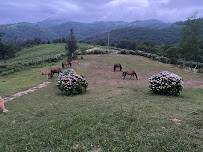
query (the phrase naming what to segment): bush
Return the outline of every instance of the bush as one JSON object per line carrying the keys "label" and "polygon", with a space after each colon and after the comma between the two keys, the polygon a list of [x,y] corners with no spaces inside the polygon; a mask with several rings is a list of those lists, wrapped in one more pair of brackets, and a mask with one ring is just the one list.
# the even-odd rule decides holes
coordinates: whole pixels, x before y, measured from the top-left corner
{"label": "bush", "polygon": [[125,50],[121,50],[120,53],[121,54],[127,54],[129,53]]}
{"label": "bush", "polygon": [[66,95],[74,95],[81,94],[85,92],[86,92],[86,88],[88,87],[88,83],[87,82],[83,77],[84,76],[77,75],[74,70],[70,69],[71,70],[65,70],[64,73],[60,73],[60,75],[59,75],[57,80],[58,80],[57,84],[56,84],[61,91]]}
{"label": "bush", "polygon": [[154,92],[154,93],[161,94],[165,94],[170,95],[179,96],[184,86],[182,85],[184,84],[182,80],[182,78],[175,74],[170,72],[164,71],[159,74],[155,75],[153,75],[149,80],[150,84],[149,86],[150,90]]}

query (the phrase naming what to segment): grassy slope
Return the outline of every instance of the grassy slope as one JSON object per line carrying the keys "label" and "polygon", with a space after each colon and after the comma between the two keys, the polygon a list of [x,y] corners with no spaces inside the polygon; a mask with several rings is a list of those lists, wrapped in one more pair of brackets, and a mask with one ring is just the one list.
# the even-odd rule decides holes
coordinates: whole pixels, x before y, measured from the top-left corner
{"label": "grassy slope", "polygon": [[[104,151],[201,151],[203,148],[202,143],[203,137],[202,124],[203,105],[202,101],[203,95],[203,90],[196,87],[201,87],[202,81],[202,75],[186,72],[168,65],[152,61],[142,57],[126,55],[86,55],[83,60],[73,62],[73,67],[76,72],[85,76],[89,84],[88,90],[86,94],[71,97],[63,96],[55,86],[56,80],[52,79],[50,85],[35,92],[18,98],[5,104],[6,108],[10,110],[8,114],[0,113],[0,130],[1,134],[0,143],[0,151],[86,151],[95,150],[100,148]],[[167,70],[175,73],[183,77],[186,84],[186,87],[180,97],[174,97],[155,95],[149,92],[148,87],[148,78],[153,74],[155,74],[163,70]],[[10,95],[17,90],[24,89],[42,82],[46,79],[41,77],[40,72],[43,68],[36,68],[7,77],[0,77],[1,82],[6,80],[7,84],[1,88],[3,96]],[[113,72],[112,65],[118,62],[122,64],[125,69],[135,69],[140,77],[139,81],[127,78],[126,80],[122,79],[121,72]],[[181,120],[181,125],[177,125],[169,119],[177,118]],[[52,66],[60,66],[60,62],[55,65],[49,65],[43,69],[48,69]],[[121,110],[121,102],[123,106],[123,110]]]}

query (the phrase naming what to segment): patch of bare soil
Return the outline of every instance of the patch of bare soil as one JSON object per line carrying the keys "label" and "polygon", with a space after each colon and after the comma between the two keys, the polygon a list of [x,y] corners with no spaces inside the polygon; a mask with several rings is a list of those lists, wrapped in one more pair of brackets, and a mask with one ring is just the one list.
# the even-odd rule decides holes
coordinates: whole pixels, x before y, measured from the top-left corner
{"label": "patch of bare soil", "polygon": [[15,94],[10,97],[7,97],[3,98],[4,102],[4,103],[8,101],[14,100],[16,98],[21,96],[35,91],[48,85],[50,82],[47,81],[37,86],[31,88],[27,90],[19,92]]}

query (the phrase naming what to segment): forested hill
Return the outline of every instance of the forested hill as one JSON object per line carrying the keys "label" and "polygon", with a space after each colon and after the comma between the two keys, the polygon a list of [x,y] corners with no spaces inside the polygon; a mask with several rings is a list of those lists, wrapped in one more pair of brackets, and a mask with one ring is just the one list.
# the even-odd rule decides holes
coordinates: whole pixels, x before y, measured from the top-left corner
{"label": "forested hill", "polygon": [[116,29],[125,27],[129,24],[125,22],[112,22],[108,21],[110,22],[99,22],[89,23],[71,22],[67,22],[59,24],[53,24],[55,23],[50,24],[38,23],[21,23],[4,25],[0,25],[0,32],[2,32],[6,34],[1,38],[5,41],[19,41],[17,42],[25,41],[29,39],[32,39],[39,38],[44,41],[49,40],[51,41],[58,38],[67,37],[69,34],[70,29],[73,28],[75,35],[75,36],[77,40],[81,40],[88,37],[99,34]]}
{"label": "forested hill", "polygon": [[51,29],[46,27],[46,26],[30,23],[25,22],[23,23],[12,24],[4,25],[0,25],[0,32],[2,32],[6,34],[2,37],[3,41],[15,41],[20,42],[25,41],[29,39],[32,39],[39,38],[45,41],[49,39],[50,40],[54,39],[57,37],[58,39],[58,34],[57,34]]}
{"label": "forested hill", "polygon": [[[146,40],[152,40],[159,44],[175,44],[179,41],[181,29],[183,28],[179,27],[174,27],[173,26],[169,27],[160,29],[156,29],[140,27],[131,27],[113,30],[109,33],[110,43],[115,43],[126,40],[135,40],[139,42]],[[91,41],[101,41],[101,40],[105,42],[107,41],[107,33],[105,33],[92,37],[86,38],[85,40],[86,42]]]}
{"label": "forested hill", "polygon": [[[126,40],[135,40],[139,42],[141,42],[145,40],[150,40],[154,41],[158,44],[177,44],[179,41],[181,34],[183,24],[184,23],[180,21],[165,27],[166,28],[156,28],[136,27],[127,27],[125,28],[112,30],[109,34],[110,43],[115,43]],[[102,34],[87,38],[84,40],[85,42],[94,41],[102,41],[106,43],[107,43],[107,39],[108,33],[104,33]],[[203,25],[202,25],[200,34],[203,39]]]}
{"label": "forested hill", "polygon": [[137,27],[158,28],[162,28],[168,26],[169,26],[169,24],[155,19],[142,21],[137,21],[130,23],[119,21],[98,22],[90,23],[83,23],[70,21],[60,20],[52,20],[48,19],[38,23],[21,23],[4,25],[0,25],[0,32],[2,32],[6,34],[1,38],[5,41],[25,41],[29,39],[32,39],[39,38],[44,41],[49,40],[51,41],[55,39],[63,37],[67,37],[69,34],[70,28],[73,28],[75,35],[76,39],[78,40],[82,40],[88,37],[94,36],[103,33],[117,29],[131,27]]}

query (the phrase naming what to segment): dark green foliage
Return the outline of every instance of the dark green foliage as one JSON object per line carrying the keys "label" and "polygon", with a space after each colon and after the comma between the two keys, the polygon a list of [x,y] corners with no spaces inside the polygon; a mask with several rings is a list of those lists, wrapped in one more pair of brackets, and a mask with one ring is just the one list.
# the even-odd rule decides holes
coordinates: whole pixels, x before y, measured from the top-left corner
{"label": "dark green foliage", "polygon": [[94,50],[86,53],[89,54],[108,54],[108,53],[107,49],[106,51],[100,50]]}
{"label": "dark green foliage", "polygon": [[179,47],[175,46],[170,46],[172,47],[168,47],[165,51],[165,56],[169,58],[178,59],[180,55],[179,50],[181,49]]}
{"label": "dark green foliage", "polygon": [[38,38],[36,38],[33,40],[30,39],[23,42],[20,42],[19,45],[23,47],[32,47],[36,45],[39,45],[44,43],[44,44],[47,42],[44,42],[40,39]]}
{"label": "dark green foliage", "polygon": [[5,60],[6,59],[15,57],[15,52],[19,51],[20,49],[20,47],[15,43],[5,43],[1,41],[1,37],[5,34],[4,33],[0,33],[0,61],[1,59]]}
{"label": "dark green foliage", "polygon": [[184,22],[183,27],[181,34],[181,38],[179,43],[181,50],[180,50],[182,57],[186,60],[190,60],[197,61],[197,56],[198,58],[199,54],[203,52],[202,48],[201,47],[201,41],[200,37],[201,25],[202,20],[199,18],[200,19],[196,19],[196,14],[194,14],[194,15]]}
{"label": "dark green foliage", "polygon": [[[155,29],[140,27],[126,27],[128,28],[124,28],[113,30],[110,33],[110,42],[113,43],[117,43],[123,41],[130,40],[134,40],[138,42],[141,42],[147,40],[153,41],[157,44],[174,44],[178,43],[180,36],[181,28],[167,27],[168,28],[159,29]],[[91,37],[85,39],[86,42],[91,41],[97,41],[100,39],[104,40],[105,42],[107,39],[107,33],[106,33]]]}
{"label": "dark green foliage", "polygon": [[66,43],[67,41],[67,39],[65,38],[59,38],[61,39],[56,39],[51,42],[53,43]]}
{"label": "dark green foliage", "polygon": [[132,50],[136,50],[137,49],[137,45],[136,41],[123,41],[119,42],[116,46],[116,47],[124,49]]}
{"label": "dark green foliage", "polygon": [[71,61],[74,54],[78,47],[77,46],[77,42],[74,35],[73,30],[72,28],[70,31],[70,36],[66,44],[66,47],[65,48],[67,52],[67,57],[69,61]]}
{"label": "dark green foliage", "polygon": [[25,23],[10,24],[6,25],[0,25],[0,31],[4,32],[5,33],[5,37],[2,39],[5,41],[13,42],[14,41],[19,42],[23,42],[27,40],[32,40],[36,38],[38,38],[42,40],[43,41],[47,41],[47,39],[53,40],[54,39],[59,38],[58,34],[53,31],[49,28],[43,25],[40,25],[32,23],[27,23],[23,22]]}

